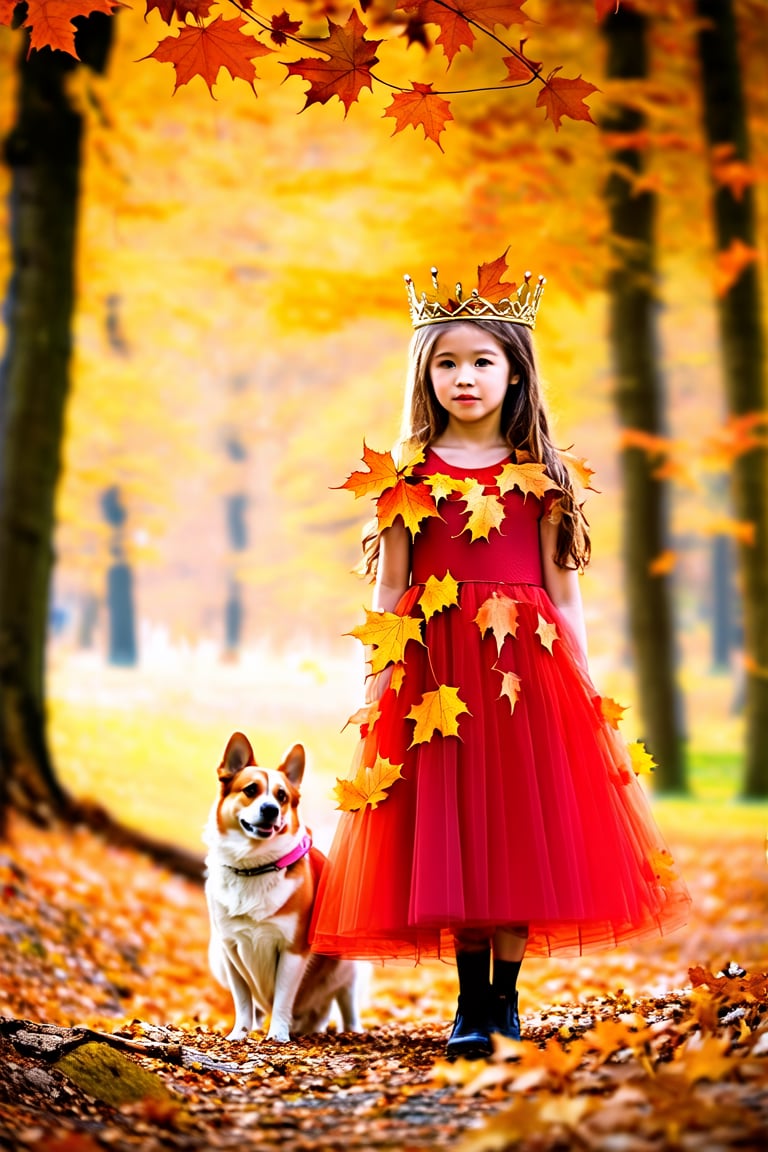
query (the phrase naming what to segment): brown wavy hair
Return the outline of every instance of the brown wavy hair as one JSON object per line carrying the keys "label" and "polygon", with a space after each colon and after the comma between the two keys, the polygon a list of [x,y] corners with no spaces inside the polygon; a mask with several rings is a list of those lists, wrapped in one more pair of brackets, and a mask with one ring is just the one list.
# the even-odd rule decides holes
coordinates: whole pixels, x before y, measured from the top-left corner
{"label": "brown wavy hair", "polygon": [[[510,376],[519,375],[518,384],[508,388],[501,408],[501,432],[517,463],[531,462],[544,463],[547,473],[558,485],[561,491],[552,508],[550,518],[558,527],[554,560],[559,566],[583,570],[589,562],[591,551],[588,523],[581,507],[576,501],[570,475],[551,439],[545,402],[537,367],[531,332],[527,327],[503,321],[475,321],[463,319],[455,323],[473,324],[492,335],[502,347],[510,367]],[[413,449],[427,446],[443,433],[448,423],[448,413],[437,401],[429,372],[430,361],[438,338],[455,324],[448,322],[416,329],[411,342],[400,439],[393,452],[396,459]],[[363,560],[358,571],[371,577],[375,576],[379,547],[378,527],[375,520],[365,526],[363,537]]]}

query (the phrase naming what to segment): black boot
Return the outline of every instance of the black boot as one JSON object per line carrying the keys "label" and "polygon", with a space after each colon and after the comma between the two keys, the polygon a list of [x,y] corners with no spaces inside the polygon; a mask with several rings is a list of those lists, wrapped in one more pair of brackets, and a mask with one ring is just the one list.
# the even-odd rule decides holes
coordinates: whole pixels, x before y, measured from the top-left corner
{"label": "black boot", "polygon": [[459,981],[459,996],[456,1015],[447,1047],[447,1055],[450,1060],[460,1057],[472,1059],[492,1054],[492,1044],[490,1038],[491,993],[490,986],[490,947],[479,951],[457,951],[456,955]]}
{"label": "black boot", "polygon": [[520,1040],[521,1034],[516,983],[522,962],[495,960],[492,991],[492,1013],[491,1030],[511,1039]]}

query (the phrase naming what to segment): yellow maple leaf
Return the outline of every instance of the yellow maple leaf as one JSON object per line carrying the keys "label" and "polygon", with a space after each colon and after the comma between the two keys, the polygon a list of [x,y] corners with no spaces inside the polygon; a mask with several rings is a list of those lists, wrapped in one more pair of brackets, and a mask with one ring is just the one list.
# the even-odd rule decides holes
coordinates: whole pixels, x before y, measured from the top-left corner
{"label": "yellow maple leaf", "polygon": [[374,673],[383,670],[388,664],[401,662],[408,642],[413,640],[423,645],[420,628],[421,621],[413,617],[402,616],[389,612],[377,612],[366,609],[366,624],[358,626],[347,633],[361,640],[364,644],[372,646],[371,669]]}
{"label": "yellow maple leaf", "polygon": [[570,476],[575,492],[596,491],[592,486],[592,478],[595,474],[595,470],[591,468],[586,458],[578,457],[568,451],[558,451],[558,455],[564,464]]}
{"label": "yellow maple leaf", "polygon": [[473,541],[482,538],[488,539],[490,531],[494,528],[498,530],[504,518],[504,507],[499,497],[494,494],[485,492],[482,485],[475,480],[457,481],[457,488],[461,493],[461,499],[465,502],[469,515],[468,519],[462,531],[469,531]]}
{"label": "yellow maple leaf", "polygon": [[559,638],[555,624],[547,621],[538,612],[538,625],[536,630],[536,635],[538,635],[543,646],[552,654],[554,641]]}
{"label": "yellow maple leaf", "polygon": [[377,501],[377,513],[379,528],[382,530],[392,525],[398,516],[402,517],[404,524],[413,536],[418,532],[421,521],[429,517],[440,517],[433,495],[423,482],[412,483],[400,476],[394,486],[390,487],[380,495]]}
{"label": "yellow maple leaf", "polygon": [[426,619],[430,619],[432,615],[450,606],[458,604],[458,583],[448,570],[442,579],[432,575],[428,577],[419,601],[420,606]]}
{"label": "yellow maple leaf", "polygon": [[517,632],[517,602],[506,596],[500,596],[495,591],[480,607],[474,621],[484,636],[489,629],[493,632],[495,639],[499,655],[507,635],[514,637]]}
{"label": "yellow maple leaf", "polygon": [[441,684],[437,690],[425,693],[418,704],[413,706],[407,717],[415,721],[414,735],[410,746],[429,741],[436,731],[444,736],[458,735],[458,717],[464,713],[469,714],[469,710],[461,699],[457,688]]}
{"label": "yellow maple leaf", "polygon": [[397,695],[403,683],[405,675],[404,665],[400,662],[393,665],[389,688],[390,687]]}
{"label": "yellow maple leaf", "polygon": [[559,488],[558,484],[546,474],[546,466],[542,463],[531,463],[519,464],[507,463],[502,469],[496,481],[502,496],[517,486],[526,498],[529,493],[539,498],[543,497],[546,491]]}
{"label": "yellow maple leaf", "polygon": [[651,774],[657,765],[653,758],[647,751],[644,744],[639,741],[630,743],[627,747],[631,762],[632,768],[636,774]]}
{"label": "yellow maple leaf", "polygon": [[436,473],[425,478],[425,482],[429,487],[435,500],[439,501],[446,498],[452,493],[457,490],[457,482],[455,479],[440,473]]}
{"label": "yellow maple leaf", "polygon": [[602,716],[611,727],[618,730],[619,722],[627,708],[621,705],[613,699],[608,697],[600,697],[600,711]]}
{"label": "yellow maple leaf", "polygon": [[521,678],[512,671],[502,672],[502,688],[499,697],[506,696],[510,702],[510,712],[514,713],[515,706],[520,693]]}
{"label": "yellow maple leaf", "polygon": [[334,791],[340,811],[356,811],[368,805],[374,810],[388,796],[387,790],[395,781],[401,777],[402,765],[394,765],[387,759],[377,756],[373,766],[362,765],[352,780],[337,779]]}
{"label": "yellow maple leaf", "polygon": [[678,876],[673,859],[668,850],[661,849],[654,852],[650,857],[649,862],[656,878],[662,886],[669,884],[677,880]]}

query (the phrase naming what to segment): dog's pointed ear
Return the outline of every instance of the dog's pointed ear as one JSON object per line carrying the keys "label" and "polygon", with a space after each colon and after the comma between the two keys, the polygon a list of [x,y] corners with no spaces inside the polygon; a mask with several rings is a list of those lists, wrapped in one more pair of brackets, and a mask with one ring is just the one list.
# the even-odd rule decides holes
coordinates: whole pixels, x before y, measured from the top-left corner
{"label": "dog's pointed ear", "polygon": [[280,770],[286,775],[291,784],[298,788],[302,781],[305,768],[305,752],[304,747],[300,744],[295,744],[286,755],[283,762],[280,766]]}
{"label": "dog's pointed ear", "polygon": [[242,732],[235,732],[230,738],[225,750],[222,761],[217,771],[220,781],[225,782],[231,780],[243,767],[256,764],[253,749],[247,737]]}

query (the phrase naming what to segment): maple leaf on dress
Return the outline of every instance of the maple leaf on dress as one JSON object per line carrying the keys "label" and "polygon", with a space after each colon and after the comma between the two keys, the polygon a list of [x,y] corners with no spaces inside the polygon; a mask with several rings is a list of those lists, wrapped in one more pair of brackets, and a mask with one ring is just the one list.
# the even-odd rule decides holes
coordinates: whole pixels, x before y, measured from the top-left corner
{"label": "maple leaf on dress", "polygon": [[199,22],[210,15],[210,9],[217,0],[146,0],[146,7],[145,14],[149,15],[152,10],[157,10],[163,21],[170,25],[175,17],[181,23],[185,22],[187,15],[191,15]]}
{"label": "maple leaf on dress", "polygon": [[498,496],[492,493],[485,493],[483,486],[474,480],[457,481],[457,487],[469,513],[468,519],[462,531],[469,531],[473,541],[482,538],[488,539],[491,529],[499,530],[504,518],[504,507]]}
{"label": "maple leaf on dress", "polygon": [[429,575],[419,601],[420,606],[424,614],[425,619],[429,619],[436,613],[448,607],[458,604],[458,583],[448,570],[442,580],[434,575]]}
{"label": "maple leaf on dress", "polygon": [[381,453],[369,448],[363,441],[363,462],[368,468],[368,472],[354,471],[338,488],[352,491],[356,499],[366,495],[373,495],[377,496],[397,483],[400,475],[390,452]]}
{"label": "maple leaf on dress", "polygon": [[345,634],[355,636],[363,643],[372,647],[371,668],[373,672],[382,671],[388,664],[401,662],[408,642],[413,640],[423,645],[421,630],[421,621],[415,617],[401,616],[391,612],[379,612],[366,609],[366,623],[358,626]]}
{"label": "maple leaf on dress", "polygon": [[[72,21],[79,16],[87,16],[95,12],[111,15],[122,5],[118,0],[27,0],[27,14],[22,26],[31,29],[28,54],[44,47],[62,51],[79,60],[74,44],[76,27]],[[9,15],[13,17],[13,7]]]}
{"label": "maple leaf on dress", "polygon": [[257,74],[251,59],[271,53],[271,49],[241,30],[249,22],[239,15],[227,20],[220,16],[205,26],[184,26],[178,36],[166,37],[148,57],[173,64],[176,74],[175,91],[198,74],[202,77],[213,96],[213,86],[223,66],[234,79],[241,78],[252,87]]}
{"label": "maple leaf on dress", "polygon": [[387,759],[378,756],[372,766],[361,766],[352,780],[337,779],[334,791],[338,803],[337,808],[342,811],[357,811],[368,805],[372,809],[387,798],[388,794],[387,790],[401,775],[403,765],[394,765]]}
{"label": "maple leaf on dress", "polygon": [[642,774],[648,774],[652,773],[657,765],[650,754],[647,751],[644,744],[638,740],[627,745],[627,748],[633,770],[637,775]]}
{"label": "maple leaf on dress", "polygon": [[350,724],[371,730],[374,726],[380,715],[380,706],[378,700],[369,704],[365,704],[358,709],[348,719],[344,727],[345,728]]}
{"label": "maple leaf on dress", "polygon": [[542,646],[548,650],[553,655],[553,642],[559,638],[556,626],[553,622],[549,622],[539,613],[537,613],[538,621],[538,625],[535,634],[539,636]]}
{"label": "maple leaf on dress", "polygon": [[391,526],[400,515],[409,532],[414,535],[418,532],[421,521],[429,517],[440,517],[434,498],[426,485],[422,483],[413,484],[401,477],[394,487],[388,489],[377,499],[377,516],[380,530]]}
{"label": "maple leaf on dress", "polygon": [[396,695],[402,686],[405,676],[405,669],[402,662],[398,662],[393,665],[390,680],[390,688]]}
{"label": "maple leaf on dress", "polygon": [[422,83],[411,81],[412,87],[410,91],[403,91],[395,94],[390,105],[385,109],[383,116],[392,117],[397,121],[393,136],[410,125],[415,129],[420,126],[424,132],[425,138],[431,140],[443,151],[439,138],[448,121],[453,120],[449,101],[433,91],[432,83]]}
{"label": "maple leaf on dress", "polygon": [[453,478],[441,473],[436,473],[424,478],[425,482],[429,487],[435,500],[439,501],[446,498],[454,492],[459,491],[458,482]]}
{"label": "maple leaf on dress", "polygon": [[515,706],[520,693],[521,678],[512,671],[502,672],[502,686],[499,698],[506,696],[509,700],[511,713],[514,713]]}
{"label": "maple leaf on dress", "polygon": [[566,116],[578,120],[584,120],[594,124],[588,107],[584,102],[585,98],[600,89],[580,77],[574,78],[559,77],[555,73],[560,69],[555,69],[550,74],[536,100],[536,106],[545,108],[546,112],[545,119],[551,119],[555,129],[559,130],[562,117]]}
{"label": "maple leaf on dress", "polygon": [[517,486],[526,498],[529,493],[541,499],[545,493],[550,490],[558,489],[559,485],[546,473],[546,466],[542,463],[531,463],[519,464],[509,463],[504,465],[496,481],[502,496]]}
{"label": "maple leaf on dress", "polygon": [[478,626],[482,635],[486,634],[489,629],[494,633],[498,654],[500,654],[505,640],[507,636],[515,637],[517,633],[518,623],[517,601],[494,592],[480,607],[474,621]]}
{"label": "maple leaf on dress", "polygon": [[424,693],[419,703],[414,705],[406,718],[415,720],[415,729],[410,748],[419,743],[428,742],[436,732],[444,736],[458,736],[458,719],[461,714],[470,714],[466,705],[460,697],[458,688],[444,685],[440,685],[437,690]]}
{"label": "maple leaf on dress", "polygon": [[288,36],[293,36],[300,30],[302,25],[301,21],[296,21],[292,20],[288,12],[284,9],[279,15],[272,15],[270,37],[275,44],[279,46],[284,45],[287,41]]}
{"label": "maple leaf on dress", "polygon": [[613,699],[608,697],[601,697],[599,701],[600,714],[605,721],[613,728],[618,730],[619,724],[623,714],[627,710],[626,706],[623,706]]}
{"label": "maple leaf on dress", "polygon": [[667,849],[662,849],[653,853],[649,859],[649,863],[655,877],[662,885],[666,885],[675,881],[679,878],[671,855]]}
{"label": "maple leaf on dress", "polygon": [[382,40],[365,40],[366,28],[354,8],[345,25],[339,25],[328,19],[329,36],[313,41],[313,46],[328,56],[328,61],[317,57],[303,58],[294,62],[284,62],[290,76],[296,75],[309,82],[304,109],[315,103],[325,103],[336,95],[344,105],[346,115],[352,103],[358,100],[363,88],[372,89],[371,70],[378,61],[376,51]]}

